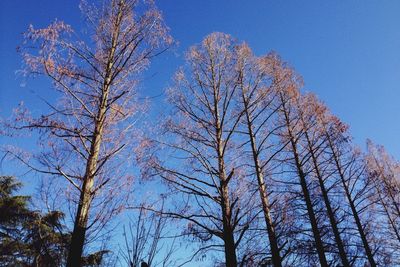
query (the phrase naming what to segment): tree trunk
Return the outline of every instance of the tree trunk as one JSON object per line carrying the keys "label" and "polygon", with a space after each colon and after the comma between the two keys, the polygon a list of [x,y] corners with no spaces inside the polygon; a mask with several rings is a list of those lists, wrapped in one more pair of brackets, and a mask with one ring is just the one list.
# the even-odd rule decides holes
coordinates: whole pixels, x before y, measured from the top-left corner
{"label": "tree trunk", "polygon": [[316,156],[307,132],[305,132],[305,135],[313,163],[315,172],[317,177],[324,201],[325,207],[326,207],[329,219],[334,235],[334,237],[338,247],[339,253],[343,266],[348,267],[350,266],[344,246],[344,244],[339,232],[338,225],[334,212],[332,208],[326,188],[322,177],[320,171]]}
{"label": "tree trunk", "polygon": [[231,222],[232,216],[232,209],[230,201],[228,182],[232,178],[233,172],[227,177],[226,172],[226,168],[224,158],[224,152],[223,129],[222,129],[219,106],[219,98],[218,94],[219,86],[217,81],[216,83],[214,64],[212,61],[211,66],[212,79],[213,87],[213,92],[214,122],[216,141],[216,151],[218,162],[218,173],[220,184],[221,204],[221,208],[223,223],[223,235],[226,267],[237,267],[237,263],[236,246],[234,236],[234,230]]}
{"label": "tree trunk", "polygon": [[107,85],[102,97],[101,107],[98,114],[98,118],[95,124],[95,129],[90,151],[90,157],[89,157],[82,187],[76,216],[72,236],[67,263],[67,267],[76,267],[81,266],[81,259],[85,240],[89,211],[92,200],[92,190],[94,183],[95,174],[97,166],[97,162],[99,155],[106,110],[106,106],[107,102],[109,85]]}
{"label": "tree trunk", "polygon": [[395,210],[397,214],[394,216],[400,216],[400,208],[396,200],[396,198],[392,189],[392,185],[388,182],[389,178],[385,177],[384,171],[382,166],[379,163],[376,157],[374,155],[374,160],[379,171],[378,176],[380,176],[380,180],[384,183],[385,187],[385,195],[389,196],[391,203],[394,207]]}
{"label": "tree trunk", "polygon": [[314,238],[314,240],[321,266],[328,266],[327,260],[325,254],[324,248],[317,222],[316,217],[314,212],[310,195],[305,177],[305,174],[303,170],[296,150],[295,149],[294,153],[296,164],[296,166],[302,189],[305,202],[306,202],[307,211],[311,225]]}
{"label": "tree trunk", "polygon": [[368,241],[357,210],[349,189],[345,179],[344,174],[337,155],[332,142],[329,135],[327,134],[326,134],[329,145],[332,152],[336,167],[342,183],[343,187],[345,191],[346,197],[349,203],[357,228],[358,231],[360,236],[369,262],[371,267],[375,267],[377,266],[375,261],[373,257],[373,254]]}
{"label": "tree trunk", "polygon": [[307,213],[309,218],[312,229],[314,240],[315,245],[318,255],[321,266],[328,266],[327,260],[325,254],[324,248],[317,222],[311,199],[306,180],[306,176],[303,169],[297,150],[297,146],[293,134],[291,130],[290,120],[285,105],[285,101],[281,94],[281,103],[282,101],[284,115],[291,146],[292,147],[292,151],[295,161],[296,168],[300,182],[303,194],[304,200],[306,204],[307,209]]}
{"label": "tree trunk", "polygon": [[225,253],[226,263],[226,267],[237,267],[236,245],[235,247],[234,232],[231,223],[232,214],[230,201],[229,196],[228,183],[233,173],[230,174],[229,177],[226,176],[225,165],[223,157],[221,137],[221,130],[217,126],[217,140],[218,160],[220,181],[221,197],[221,208],[223,219],[223,236]]}
{"label": "tree trunk", "polygon": [[117,14],[111,39],[111,45],[107,60],[107,64],[105,70],[105,76],[102,88],[102,93],[100,99],[99,107],[95,123],[94,131],[90,149],[90,153],[87,164],[79,201],[77,212],[75,219],[74,227],[67,261],[67,267],[80,267],[87,227],[88,217],[93,194],[92,190],[94,183],[95,176],[102,138],[107,109],[108,97],[113,75],[112,71],[115,53],[118,43],[118,41],[123,12],[124,0],[120,0],[118,5],[119,9]]}
{"label": "tree trunk", "polygon": [[260,197],[261,199],[263,212],[268,234],[272,258],[272,262],[275,267],[282,267],[282,260],[280,256],[279,246],[277,238],[271,216],[270,212],[269,201],[267,192],[262,171],[260,165],[256,145],[256,139],[254,135],[250,116],[247,101],[243,92],[242,93],[242,97],[244,105],[246,118],[247,122],[249,136],[251,145],[254,164],[255,169],[257,178]]}
{"label": "tree trunk", "polygon": [[225,254],[226,266],[229,267],[237,267],[237,261],[236,248],[235,244],[234,235],[231,223],[231,211],[228,190],[226,186],[222,185],[222,198],[221,205],[223,217],[223,234]]}
{"label": "tree trunk", "polygon": [[383,207],[387,217],[389,221],[389,223],[393,230],[396,236],[398,241],[400,242],[400,233],[396,226],[395,222],[391,215],[386,203],[382,196],[382,193],[379,188],[379,185],[376,186],[378,193],[379,200],[382,206]]}
{"label": "tree trunk", "polygon": [[223,160],[221,143],[222,142],[218,141],[218,150],[219,172],[220,178],[221,200],[221,208],[223,220],[223,236],[225,253],[226,263],[227,267],[237,267],[236,245],[235,247],[234,233],[233,228],[231,222],[232,214],[230,201],[229,196],[228,183],[233,173],[230,174],[230,178],[226,176],[224,159]]}
{"label": "tree trunk", "polygon": [[74,228],[72,233],[72,237],[69,251],[67,263],[67,267],[81,266],[81,259],[83,251],[84,244],[86,232],[86,228],[88,219],[88,214],[91,202],[91,196],[90,190],[93,184],[93,180],[84,179],[85,180],[81,194],[77,212],[75,219]]}

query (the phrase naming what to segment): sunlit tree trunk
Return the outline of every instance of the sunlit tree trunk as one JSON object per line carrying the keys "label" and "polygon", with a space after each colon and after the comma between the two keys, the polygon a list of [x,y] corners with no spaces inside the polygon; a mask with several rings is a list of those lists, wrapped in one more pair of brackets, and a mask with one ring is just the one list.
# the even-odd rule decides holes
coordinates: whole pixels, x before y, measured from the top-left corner
{"label": "sunlit tree trunk", "polygon": [[[250,144],[252,172],[254,171],[257,182],[259,194],[262,206],[263,215],[267,230],[271,254],[272,263],[276,267],[282,267],[282,261],[277,234],[275,228],[274,221],[272,217],[269,196],[263,173],[265,166],[262,166],[261,151],[265,149],[267,154],[265,161],[270,162],[278,152],[267,147],[271,144],[267,144],[277,127],[273,125],[275,121],[272,121],[277,110],[275,104],[273,92],[268,88],[271,75],[269,68],[273,60],[270,55],[259,57],[254,56],[250,48],[245,44],[241,44],[237,49],[238,56],[237,65],[239,91],[238,98],[242,99],[237,101],[241,103],[240,109],[243,109],[244,144]],[[258,138],[260,143],[256,143]]]}
{"label": "sunlit tree trunk", "polygon": [[328,144],[330,151],[331,149],[333,159],[343,188],[348,202],[350,206],[351,212],[353,217],[365,251],[369,262],[370,266],[373,267],[377,266],[373,256],[373,253],[368,240],[357,209],[356,204],[353,198],[344,173],[342,166],[340,162],[339,156],[335,148],[335,146],[329,133],[325,130],[326,136],[325,134]]}
{"label": "sunlit tree trunk", "polygon": [[80,262],[83,250],[90,207],[92,201],[93,187],[101,143],[104,121],[106,114],[107,97],[108,95],[109,85],[105,85],[103,96],[101,102],[102,103],[95,124],[95,128],[90,150],[90,155],[88,160],[83,183],[82,186],[77,211],[75,218],[74,228],[72,234],[67,266],[80,266]]}
{"label": "sunlit tree trunk", "polygon": [[102,139],[104,123],[105,123],[109,92],[113,73],[112,71],[115,53],[120,30],[121,21],[124,8],[124,0],[121,0],[118,4],[119,8],[115,19],[110,48],[106,67],[104,80],[101,97],[99,101],[100,103],[97,115],[94,124],[94,128],[89,157],[88,159],[79,199],[77,211],[75,218],[74,228],[72,233],[71,242],[67,264],[68,267],[79,266],[81,265],[82,254],[85,241],[86,231],[90,207],[92,199],[94,181],[95,177]]}
{"label": "sunlit tree trunk", "polygon": [[298,113],[302,127],[301,131],[304,133],[305,145],[307,151],[310,155],[311,165],[317,179],[329,220],[330,224],[343,266],[350,266],[350,265],[342,238],[338,226],[338,222],[328,194],[328,190],[325,185],[325,178],[321,172],[321,167],[317,157],[323,153],[322,149],[325,149],[325,140],[323,140],[321,133],[320,124],[317,116],[326,113],[326,107],[319,103],[315,96],[309,93],[308,95],[302,96],[298,102]]}
{"label": "sunlit tree trunk", "polygon": [[265,183],[264,178],[260,164],[259,156],[256,145],[256,139],[255,135],[253,131],[252,120],[248,105],[248,100],[245,95],[244,90],[242,86],[242,97],[247,126],[248,128],[248,135],[250,142],[255,171],[257,179],[259,192],[262,205],[263,212],[268,234],[272,257],[273,266],[278,267],[282,266],[282,258],[281,260],[279,245],[273,221],[271,216],[269,199]]}
{"label": "sunlit tree trunk", "polygon": [[218,97],[215,89],[213,93],[214,97],[215,121],[216,138],[218,159],[218,168],[220,180],[221,196],[222,197],[221,204],[221,208],[223,220],[223,234],[226,264],[227,267],[237,267],[237,259],[235,243],[233,228],[231,224],[232,220],[232,216],[230,199],[229,194],[228,184],[233,174],[232,172],[229,177],[227,177],[223,153],[222,132],[220,118],[220,114],[218,104]]}
{"label": "sunlit tree trunk", "polygon": [[343,266],[350,266],[349,260],[348,260],[343,241],[340,235],[340,232],[338,228],[338,223],[328,195],[328,192],[325,186],[323,177],[320,172],[320,168],[316,157],[315,152],[308,134],[306,129],[305,131],[305,138],[306,138],[314,169],[316,177],[317,177],[320,188],[324,202],[327,212],[330,223],[339,252],[339,255],[341,259]]}
{"label": "sunlit tree trunk", "polygon": [[280,97],[282,104],[282,111],[286,125],[288,137],[295,164],[296,169],[301,187],[304,200],[307,208],[307,212],[308,216],[311,226],[314,239],[315,247],[316,248],[320,263],[323,266],[329,266],[326,258],[324,246],[314,210],[310,193],[307,183],[306,175],[303,169],[303,166],[301,162],[297,147],[297,143],[296,138],[292,130],[292,124],[288,112],[287,108],[287,104],[283,93],[281,93]]}

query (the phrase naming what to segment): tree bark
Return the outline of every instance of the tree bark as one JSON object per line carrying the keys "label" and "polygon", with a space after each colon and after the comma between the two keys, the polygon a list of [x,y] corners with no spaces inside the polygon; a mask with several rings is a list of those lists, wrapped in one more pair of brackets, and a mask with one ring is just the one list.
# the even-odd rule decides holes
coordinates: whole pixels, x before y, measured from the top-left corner
{"label": "tree bark", "polygon": [[94,184],[95,174],[97,166],[97,162],[99,155],[105,116],[109,85],[106,85],[104,91],[102,98],[101,105],[95,125],[95,129],[90,150],[90,156],[88,160],[86,170],[82,187],[75,220],[69,252],[67,264],[67,267],[81,266],[81,259],[85,240],[89,211],[92,200],[92,189]]}
{"label": "tree bark", "polygon": [[349,259],[348,261],[346,250],[345,252],[344,244],[339,232],[338,225],[334,212],[332,208],[328,193],[323,180],[319,167],[316,156],[308,134],[306,130],[305,135],[311,156],[313,162],[314,168],[319,184],[327,211],[329,220],[332,228],[335,240],[337,244],[342,264],[346,267],[350,266]]}
{"label": "tree bark", "polygon": [[[232,178],[233,172],[227,177],[226,172],[226,168],[224,160],[224,153],[223,149],[224,145],[222,138],[222,128],[220,120],[220,116],[218,104],[217,88],[214,85],[214,99],[215,121],[216,138],[217,144],[216,150],[218,158],[218,169],[220,182],[221,198],[221,207],[223,219],[223,234],[225,254],[226,263],[226,267],[236,267],[237,265],[236,244],[235,246],[234,231],[231,221],[232,215],[231,204],[230,204],[228,184],[230,179]],[[213,77],[214,79],[214,72]]]}
{"label": "tree bark", "polygon": [[264,180],[263,174],[261,169],[256,146],[256,137],[254,136],[251,117],[249,113],[249,109],[248,104],[243,91],[242,92],[242,97],[245,110],[246,119],[248,128],[248,132],[250,140],[252,150],[252,154],[258,183],[258,187],[265,221],[267,229],[269,240],[273,265],[276,267],[282,267],[282,260],[280,254],[278,240],[276,234],[274,225],[271,218],[269,202],[266,186]]}
{"label": "tree bark", "polygon": [[312,203],[311,198],[307,184],[306,177],[297,151],[297,147],[293,133],[292,133],[289,116],[285,106],[285,100],[281,94],[281,99],[284,115],[291,146],[292,148],[292,152],[294,157],[296,168],[303,194],[304,200],[306,204],[307,209],[307,213],[309,218],[313,234],[314,240],[315,245],[321,266],[328,266],[328,265],[323,244],[321,237]]}
{"label": "tree bark", "polygon": [[[232,214],[230,201],[229,196],[228,183],[233,173],[230,174],[229,177],[226,176],[225,165],[222,153],[221,139],[217,137],[218,147],[218,160],[220,180],[221,196],[221,208],[223,220],[223,236],[225,253],[226,263],[226,267],[237,267],[236,245],[235,247],[234,233],[233,228],[231,222]],[[218,132],[221,130],[217,130]]]}
{"label": "tree bark", "polygon": [[99,155],[107,109],[108,97],[113,75],[112,71],[115,53],[117,48],[123,11],[124,0],[121,0],[118,5],[119,7],[115,22],[111,40],[111,45],[107,60],[107,63],[105,71],[105,76],[102,88],[102,94],[100,99],[99,107],[95,122],[93,135],[90,150],[90,154],[87,163],[80,195],[80,198],[76,215],[67,262],[67,267],[80,267],[85,240],[87,227],[88,217],[93,194],[92,190],[94,183]]}
{"label": "tree bark", "polygon": [[226,175],[225,166],[222,149],[221,130],[219,127],[219,119],[217,119],[217,144],[218,160],[220,181],[221,197],[221,208],[223,219],[223,234],[226,264],[227,267],[237,267],[236,245],[235,247],[234,233],[233,228],[231,222],[232,214],[230,201],[229,196],[228,182],[231,177],[233,173],[230,174],[228,178]]}
{"label": "tree bark", "polygon": [[311,225],[314,238],[314,240],[321,266],[328,266],[327,260],[325,255],[325,251],[321,237],[320,231],[319,231],[317,222],[311,199],[306,180],[305,174],[303,170],[297,153],[296,148],[294,148],[294,155],[298,174],[303,193],[304,199],[306,203],[307,211]]}
{"label": "tree bark", "polygon": [[228,267],[237,267],[237,261],[236,248],[235,244],[234,235],[231,223],[231,212],[230,203],[229,199],[227,186],[222,185],[222,196],[223,200],[221,201],[221,205],[223,217],[223,233],[224,245],[226,265]]}
{"label": "tree bark", "polygon": [[373,254],[368,241],[358,213],[356,206],[352,197],[343,172],[341,164],[339,163],[339,159],[337,154],[335,150],[331,139],[329,135],[330,134],[326,134],[329,146],[332,152],[333,158],[340,178],[342,183],[343,188],[344,188],[347,200],[349,203],[352,213],[354,219],[360,236],[363,244],[364,249],[366,253],[369,263],[371,267],[377,267],[376,263],[373,257]]}

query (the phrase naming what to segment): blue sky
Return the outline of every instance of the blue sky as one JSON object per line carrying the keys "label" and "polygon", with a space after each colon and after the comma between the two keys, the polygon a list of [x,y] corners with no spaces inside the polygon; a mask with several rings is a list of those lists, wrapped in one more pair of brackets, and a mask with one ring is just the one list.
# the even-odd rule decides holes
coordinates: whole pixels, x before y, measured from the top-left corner
{"label": "blue sky", "polygon": [[[159,96],[168,84],[174,71],[183,61],[183,53],[190,45],[200,42],[205,35],[214,31],[226,32],[241,40],[248,42],[255,52],[260,55],[272,50],[276,51],[304,77],[306,90],[314,92],[343,120],[351,126],[351,131],[357,143],[363,146],[365,138],[372,138],[375,142],[385,145],[389,152],[399,157],[400,116],[400,106],[398,102],[400,95],[400,1],[394,0],[311,1],[231,0],[157,0],[157,4],[164,14],[166,22],[171,29],[172,34],[180,43],[173,53],[165,54],[157,59],[150,71],[144,75],[144,82],[141,88],[143,96]],[[0,116],[7,116],[20,101],[24,101],[29,107],[40,110],[41,102],[35,94],[44,96],[49,89],[49,85],[40,81],[29,81],[24,89],[20,86],[21,79],[14,72],[21,67],[21,60],[15,49],[22,40],[22,34],[30,23],[37,27],[44,27],[55,18],[66,22],[79,29],[82,19],[78,6],[79,0],[14,0],[0,2]],[[161,96],[154,99],[155,103],[163,100]]]}

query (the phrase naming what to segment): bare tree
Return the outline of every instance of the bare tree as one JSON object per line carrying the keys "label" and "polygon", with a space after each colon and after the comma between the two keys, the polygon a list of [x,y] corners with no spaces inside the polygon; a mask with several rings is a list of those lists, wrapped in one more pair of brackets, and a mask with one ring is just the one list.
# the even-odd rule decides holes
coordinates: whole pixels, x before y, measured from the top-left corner
{"label": "bare tree", "polygon": [[274,167],[271,163],[274,158],[285,146],[278,142],[273,141],[282,125],[276,119],[278,108],[276,104],[276,94],[271,88],[271,61],[275,60],[272,56],[255,57],[250,49],[246,44],[242,44],[237,48],[238,54],[238,61],[237,66],[239,89],[239,96],[243,111],[243,130],[239,129],[237,132],[245,135],[243,145],[250,145],[250,156],[252,159],[251,174],[255,174],[257,180],[264,218],[268,234],[272,258],[272,262],[274,266],[282,266],[282,258],[280,253],[283,248],[279,243],[278,236],[275,225],[276,219],[272,217],[272,204],[270,204],[269,194],[272,193],[272,189],[267,186],[264,175],[273,171]]}
{"label": "bare tree", "polygon": [[314,174],[318,181],[319,187],[326,210],[337,248],[338,249],[340,258],[343,266],[350,266],[350,262],[348,258],[344,243],[340,233],[339,222],[336,212],[338,210],[334,208],[328,192],[333,188],[328,186],[327,185],[327,180],[331,178],[331,173],[323,171],[323,161],[327,161],[320,155],[325,153],[326,145],[326,140],[322,134],[319,117],[326,112],[326,107],[321,103],[319,103],[315,96],[310,94],[301,97],[298,106],[299,111],[298,112],[303,133],[304,139],[304,146],[309,154],[312,167]]}
{"label": "bare tree", "polygon": [[280,107],[279,112],[285,127],[281,133],[281,137],[284,143],[288,143],[287,150],[287,154],[290,155],[286,163],[291,162],[292,167],[296,172],[301,190],[301,195],[306,206],[307,215],[310,224],[315,247],[318,255],[319,261],[322,266],[328,266],[325,248],[315,209],[314,200],[312,194],[312,188],[310,188],[309,174],[312,170],[308,163],[309,158],[308,153],[305,148],[301,145],[300,140],[304,134],[304,130],[301,124],[301,119],[297,106],[300,96],[299,88],[303,85],[300,77],[289,67],[285,64],[277,56],[273,67],[274,77],[273,84],[279,96]]}
{"label": "bare tree", "polygon": [[397,251],[399,251],[400,243],[400,170],[400,164],[385,151],[384,147],[375,145],[370,141],[368,139],[368,151],[365,158],[366,160],[368,175],[373,185],[374,192],[373,197],[374,201],[379,205],[379,214],[384,218],[383,223],[386,227],[387,230],[385,234],[388,238],[386,240],[392,252],[394,258],[398,257]]}
{"label": "bare tree", "polygon": [[[169,212],[169,215],[187,220],[189,233],[204,241],[208,241],[217,238],[224,242],[222,248],[225,254],[225,266],[236,266],[245,260],[238,260],[238,253],[239,245],[243,242],[245,233],[256,216],[251,213],[256,210],[251,209],[252,202],[247,195],[247,185],[241,174],[240,157],[240,152],[235,141],[235,131],[238,126],[242,113],[235,108],[235,97],[238,89],[237,76],[235,69],[235,42],[228,34],[214,33],[205,38],[201,44],[191,48],[187,55],[187,66],[176,73],[175,80],[175,86],[169,90],[169,98],[174,108],[174,114],[165,126],[166,134],[163,142],[164,150],[160,150],[158,159],[152,162],[157,174],[161,176],[169,185],[173,189],[183,194],[184,198],[180,197],[182,209],[178,212]],[[222,245],[214,244],[201,247],[202,251],[213,249],[220,249]],[[175,162],[169,161],[173,157]]]}
{"label": "bare tree", "polygon": [[70,26],[60,21],[56,21],[47,28],[35,29],[31,25],[25,36],[25,43],[20,49],[26,64],[25,74],[43,75],[50,78],[60,98],[58,104],[47,101],[49,112],[36,118],[26,116],[27,112],[21,109],[13,128],[36,130],[42,135],[41,144],[43,152],[35,156],[36,162],[29,161],[19,154],[14,155],[30,168],[43,174],[64,178],[70,185],[66,192],[73,191],[76,210],[67,266],[80,266],[87,230],[103,224],[121,209],[119,194],[130,181],[130,176],[120,172],[122,164],[126,164],[127,152],[131,142],[135,115],[141,110],[143,105],[137,101],[135,86],[138,82],[138,74],[143,71],[153,57],[166,49],[172,43],[159,12],[151,1],[142,2],[137,0],[110,0],[99,6],[89,4],[82,2],[81,6],[88,25],[87,34],[91,39],[74,32]]}
{"label": "bare tree", "polygon": [[348,132],[348,127],[336,117],[327,112],[320,114],[321,124],[323,128],[323,133],[327,142],[329,152],[325,152],[331,155],[332,161],[336,175],[339,179],[344,194],[350,208],[350,213],[353,218],[359,236],[370,266],[376,266],[376,262],[374,258],[374,251],[371,245],[371,241],[367,231],[369,222],[366,220],[363,221],[363,213],[370,208],[373,202],[369,201],[372,193],[370,180],[365,179],[365,165],[361,154],[352,146]]}
{"label": "bare tree", "polygon": [[174,252],[176,251],[175,242],[175,238],[172,236],[168,236],[168,224],[173,221],[162,215],[162,207],[160,214],[147,211],[145,207],[139,207],[137,218],[130,221],[128,227],[124,227],[124,233],[125,247],[121,249],[121,256],[129,267],[138,267],[144,263],[148,266],[169,266],[176,265],[176,263],[172,257]]}

